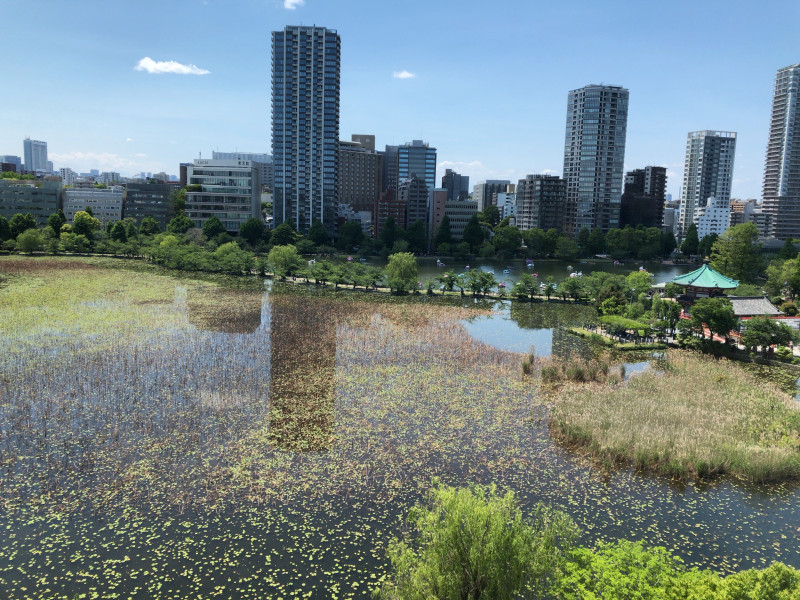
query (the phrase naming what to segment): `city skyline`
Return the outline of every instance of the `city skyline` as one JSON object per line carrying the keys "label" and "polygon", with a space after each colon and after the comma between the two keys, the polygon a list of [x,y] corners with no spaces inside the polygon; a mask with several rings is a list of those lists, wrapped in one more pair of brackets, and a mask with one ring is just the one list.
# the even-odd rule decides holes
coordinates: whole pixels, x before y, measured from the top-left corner
{"label": "city skyline", "polygon": [[[562,174],[564,105],[569,90],[595,83],[617,84],[631,91],[624,171],[657,164],[668,168],[668,191],[677,197],[682,178],[685,133],[709,128],[739,132],[732,196],[760,198],[768,136],[774,72],[799,60],[792,41],[800,10],[788,1],[752,8],[715,2],[700,6],[679,1],[667,10],[632,11],[622,3],[534,6],[514,1],[487,11],[484,3],[464,2],[456,15],[447,7],[411,2],[401,11],[353,1],[330,6],[316,0],[299,3],[243,1],[233,7],[212,1],[182,2],[167,8],[153,2],[113,5],[85,2],[79,11],[64,11],[54,1],[5,8],[7,43],[18,48],[35,35],[38,42],[25,58],[8,66],[15,93],[3,100],[7,118],[0,139],[0,153],[21,155],[24,137],[46,141],[55,167],[134,173],[142,171],[177,173],[177,164],[218,151],[269,152],[269,32],[289,25],[316,22],[337,30],[342,39],[341,139],[356,133],[374,133],[379,148],[421,139],[439,150],[437,182],[448,167],[477,181],[488,179],[520,180],[530,173]],[[477,28],[499,31],[524,21],[569,23],[569,27],[539,27],[535,36],[509,34],[501,40],[471,34]],[[95,12],[115,25],[86,27],[85,17]],[[232,31],[217,27],[228,16],[245,14]],[[615,44],[600,43],[612,31],[618,31]],[[414,31],[414,36],[386,35],[392,31]],[[428,19],[414,17],[424,5]],[[440,27],[449,18],[454,27]]]}

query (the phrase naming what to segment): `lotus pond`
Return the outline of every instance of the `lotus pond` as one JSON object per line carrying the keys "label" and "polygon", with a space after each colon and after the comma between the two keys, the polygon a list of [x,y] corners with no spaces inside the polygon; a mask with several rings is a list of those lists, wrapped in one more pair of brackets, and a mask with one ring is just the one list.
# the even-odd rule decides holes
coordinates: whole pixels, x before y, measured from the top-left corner
{"label": "lotus pond", "polygon": [[[800,490],[791,486],[748,486],[730,479],[678,487],[666,479],[622,470],[609,474],[555,444],[548,435],[547,412],[530,380],[521,379],[521,349],[493,342],[492,305],[459,306],[460,301],[395,300],[364,294],[327,294],[179,278],[144,270],[134,272],[70,259],[0,258],[0,499],[0,598],[365,598],[386,573],[385,544],[402,530],[406,510],[421,500],[434,476],[451,485],[493,482],[516,491],[526,507],[540,500],[569,513],[581,528],[584,543],[625,538],[666,546],[690,564],[729,572],[779,561],[800,568]],[[563,326],[590,322],[592,313],[581,306],[532,304],[509,309],[497,317],[542,354],[582,351],[582,341],[563,332]]]}

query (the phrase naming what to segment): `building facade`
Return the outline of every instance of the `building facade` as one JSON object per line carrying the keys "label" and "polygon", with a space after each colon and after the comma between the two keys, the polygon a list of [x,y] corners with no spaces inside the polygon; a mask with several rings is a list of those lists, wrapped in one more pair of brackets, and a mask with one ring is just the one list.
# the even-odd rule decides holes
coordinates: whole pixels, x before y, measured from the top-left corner
{"label": "building facade", "polygon": [[0,214],[10,220],[13,215],[19,213],[23,214],[30,213],[35,217],[39,227],[45,227],[49,216],[61,208],[62,196],[62,187],[60,182],[16,180],[10,179],[0,179]]}
{"label": "building facade", "polygon": [[123,218],[133,217],[139,225],[144,217],[152,217],[158,224],[160,229],[164,231],[168,223],[174,215],[174,208],[172,200],[172,193],[177,189],[177,185],[159,184],[127,183],[123,213]]}
{"label": "building facade", "polygon": [[575,236],[582,228],[599,229],[604,232],[618,227],[621,202],[629,94],[628,90],[620,86],[600,85],[590,85],[570,91],[568,95],[563,176],[566,182],[567,203],[564,228],[567,234]]}
{"label": "building facade", "polygon": [[428,212],[428,205],[429,189],[425,181],[414,173],[412,173],[410,178],[404,180],[399,184],[398,195],[399,201],[406,206],[406,222],[408,226],[418,221],[422,221],[427,226],[430,221]]}
{"label": "building facade", "polygon": [[641,225],[645,227],[661,227],[663,222],[667,176],[665,167],[647,166],[646,168],[629,171],[625,176],[625,184],[621,202],[620,227]]}
{"label": "building facade", "polygon": [[90,208],[92,215],[100,221],[103,226],[108,222],[121,220],[123,212],[124,189],[120,186],[106,189],[88,188],[75,188],[63,190],[63,211],[68,223],[72,223],[77,212]]}
{"label": "building facade", "polygon": [[697,223],[700,208],[706,206],[709,198],[713,197],[718,201],[729,205],[731,194],[731,187],[736,141],[736,132],[703,130],[688,133],[687,138],[682,194],[682,200],[679,221],[679,234],[682,238],[692,223]]}
{"label": "building facade", "polygon": [[492,204],[494,194],[510,192],[509,185],[511,184],[510,180],[485,180],[477,183],[473,188],[473,196],[472,200],[477,203],[479,211],[482,211],[488,206]]}
{"label": "building facade", "polygon": [[461,240],[463,237],[463,233],[466,226],[471,217],[477,214],[478,210],[478,202],[467,200],[464,201],[454,200],[452,201],[447,201],[445,205],[445,213],[448,217],[450,225],[451,234],[454,240]]}
{"label": "building facade", "polygon": [[[349,205],[355,212],[372,211],[381,191],[383,155],[379,154],[354,139],[351,141],[339,141],[339,202]],[[374,135],[372,141],[374,148]]]}
{"label": "building facade", "polygon": [[763,191],[762,195],[764,212],[773,216],[773,235],[780,239],[800,237],[800,105],[800,63],[778,70],[775,81],[771,119],[765,166]]}
{"label": "building facade", "polygon": [[25,170],[33,172],[48,172],[53,169],[48,169],[48,158],[47,143],[43,141],[33,140],[29,138],[25,138],[23,142],[24,156],[24,166]]}
{"label": "building facade", "polygon": [[275,226],[291,221],[299,233],[306,233],[314,221],[321,221],[330,236],[334,238],[337,215],[340,93],[340,65],[341,41],[336,30],[313,26],[287,26],[284,30],[272,32],[272,150],[274,169],[273,209]]}
{"label": "building facade", "polygon": [[447,190],[447,200],[467,200],[469,196],[469,176],[461,175],[450,169],[446,169],[441,181],[442,188]]}
{"label": "building facade", "polygon": [[436,187],[436,174],[437,150],[421,140],[414,140],[398,147],[398,167],[397,171],[398,183],[410,178],[414,174],[424,181],[430,192]]}
{"label": "building facade", "polygon": [[517,203],[516,218],[517,227],[521,230],[542,229],[546,231],[552,228],[562,231],[565,227],[566,207],[566,181],[558,176],[543,174],[532,174],[519,181],[516,187],[516,199]]}
{"label": "building facade", "polygon": [[272,190],[274,185],[274,168],[273,159],[271,155],[264,153],[221,152],[216,151],[212,151],[212,159],[217,160],[249,160],[253,162],[258,163],[261,169],[261,181],[262,185]]}
{"label": "building facade", "polygon": [[251,218],[260,218],[261,174],[260,164],[245,160],[212,160],[196,159],[187,169],[187,188],[185,209],[186,215],[200,228],[210,217],[216,216],[229,233],[237,234],[242,224]]}
{"label": "building facade", "polygon": [[397,197],[392,189],[386,189],[380,195],[373,212],[373,230],[376,238],[380,237],[386,222],[389,217],[393,218],[397,226],[404,228],[406,227],[406,205]]}
{"label": "building facade", "polygon": [[729,200],[717,199],[711,196],[705,206],[698,208],[696,214],[697,233],[700,240],[713,233],[719,235],[729,228],[731,219],[731,209]]}

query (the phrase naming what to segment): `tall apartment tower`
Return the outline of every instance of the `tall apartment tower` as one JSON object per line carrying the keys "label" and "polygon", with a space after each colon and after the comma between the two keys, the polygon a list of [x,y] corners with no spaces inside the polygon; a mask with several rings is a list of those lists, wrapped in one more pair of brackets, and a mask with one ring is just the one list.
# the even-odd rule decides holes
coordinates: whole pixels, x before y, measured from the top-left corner
{"label": "tall apartment tower", "polygon": [[570,91],[568,95],[564,159],[564,175],[567,197],[565,228],[567,234],[574,236],[583,228],[598,229],[604,232],[619,226],[629,94],[628,90],[620,86],[600,85],[589,85],[582,88]]}
{"label": "tall apartment tower", "polygon": [[763,212],[773,215],[773,235],[780,239],[800,237],[800,105],[800,63],[780,69],[776,74],[769,136],[766,158],[763,191]]}
{"label": "tall apartment tower", "polygon": [[47,143],[43,141],[32,140],[26,137],[23,142],[24,150],[24,166],[25,170],[33,172],[42,171],[48,171],[48,158]]}
{"label": "tall apartment tower", "polygon": [[730,202],[731,187],[736,141],[736,132],[703,130],[688,133],[687,139],[682,192],[683,196],[679,216],[679,236],[684,236],[692,223],[698,224],[699,209],[706,206],[709,198],[713,197],[722,202]]}
{"label": "tall apartment tower", "polygon": [[315,26],[287,26],[284,30],[272,32],[272,150],[274,171],[273,209],[275,226],[285,222],[292,222],[299,233],[306,233],[314,221],[321,221],[330,235],[334,237],[337,212],[337,195],[340,99],[340,69],[341,41],[337,31]]}

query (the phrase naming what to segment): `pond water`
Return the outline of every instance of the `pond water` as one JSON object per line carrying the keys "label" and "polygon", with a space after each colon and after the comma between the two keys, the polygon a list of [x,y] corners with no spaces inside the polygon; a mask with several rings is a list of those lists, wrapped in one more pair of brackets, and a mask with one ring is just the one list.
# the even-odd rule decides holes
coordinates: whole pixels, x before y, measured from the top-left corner
{"label": "pond water", "polygon": [[[280,289],[269,292],[201,288],[178,280],[168,303],[121,308],[140,320],[116,336],[98,320],[95,330],[50,342],[45,363],[35,362],[43,355],[6,333],[0,406],[0,530],[0,596],[11,598],[90,597],[160,598],[369,597],[369,591],[388,571],[384,550],[389,539],[400,532],[407,509],[422,500],[433,476],[453,485],[496,483],[519,494],[525,511],[539,501],[567,511],[582,529],[582,543],[625,538],[666,546],[689,564],[729,572],[778,560],[800,568],[800,491],[794,486],[749,486],[729,479],[678,487],[666,479],[622,470],[609,475],[552,442],[535,386],[520,380],[520,354],[534,347],[538,356],[589,352],[584,341],[565,332],[565,326],[592,324],[594,317],[588,306],[554,303],[497,303],[493,315],[429,301],[385,301],[369,294],[343,294],[341,298]],[[647,361],[628,363],[628,375],[650,367]]]}

